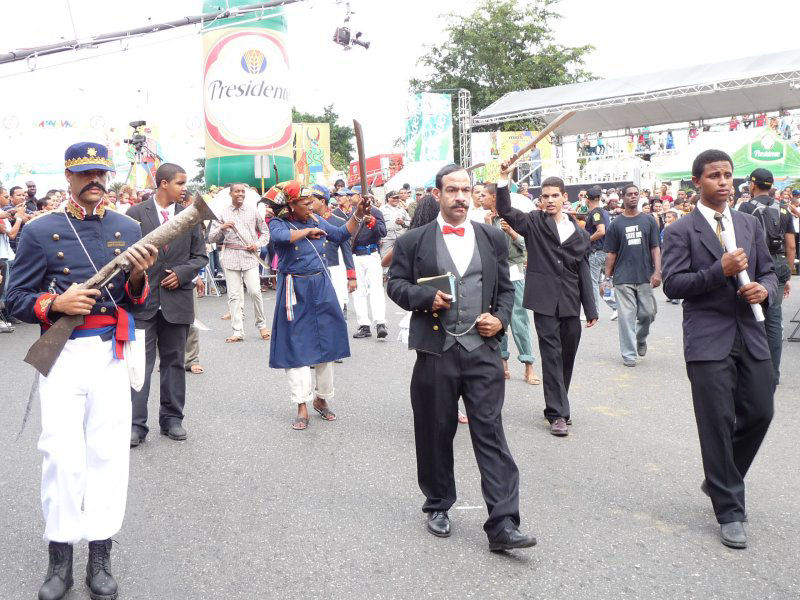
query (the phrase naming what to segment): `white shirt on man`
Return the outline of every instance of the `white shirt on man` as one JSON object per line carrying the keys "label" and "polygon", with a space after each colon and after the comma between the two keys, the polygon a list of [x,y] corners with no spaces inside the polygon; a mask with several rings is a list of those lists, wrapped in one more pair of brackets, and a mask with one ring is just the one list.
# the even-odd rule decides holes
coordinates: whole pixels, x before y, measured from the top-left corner
{"label": "white shirt on man", "polygon": [[166,220],[163,213],[166,211],[168,219],[174,218],[175,212],[175,204],[173,203],[169,204],[168,207],[164,208],[154,199],[155,206],[157,210],[160,224],[163,225]]}
{"label": "white shirt on man", "polygon": [[445,226],[450,226],[444,220],[441,213],[437,216],[437,223],[442,234],[447,248],[460,276],[464,275],[473,257],[475,244],[475,232],[471,221],[467,220],[460,225],[454,228],[464,228],[464,235],[460,236],[455,233],[444,234],[443,230]]}
{"label": "white shirt on man", "polygon": [[[697,203],[695,210],[699,210],[701,214],[709,225],[709,226],[716,237],[717,226],[717,222],[714,217],[715,213],[717,212],[703,204],[702,200]],[[733,226],[731,213],[728,204],[725,202],[725,207],[722,212],[723,216],[722,224],[725,230],[730,232],[735,241],[735,230]]]}

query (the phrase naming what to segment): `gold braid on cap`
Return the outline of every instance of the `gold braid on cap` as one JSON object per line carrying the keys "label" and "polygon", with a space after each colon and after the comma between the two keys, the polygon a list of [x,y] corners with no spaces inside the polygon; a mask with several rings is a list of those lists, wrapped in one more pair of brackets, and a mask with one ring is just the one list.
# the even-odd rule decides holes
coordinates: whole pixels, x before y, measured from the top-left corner
{"label": "gold braid on cap", "polygon": [[76,158],[65,161],[65,168],[68,169],[75,166],[80,166],[90,164],[102,165],[109,168],[113,168],[113,162],[109,159],[94,157],[83,157],[79,158]]}

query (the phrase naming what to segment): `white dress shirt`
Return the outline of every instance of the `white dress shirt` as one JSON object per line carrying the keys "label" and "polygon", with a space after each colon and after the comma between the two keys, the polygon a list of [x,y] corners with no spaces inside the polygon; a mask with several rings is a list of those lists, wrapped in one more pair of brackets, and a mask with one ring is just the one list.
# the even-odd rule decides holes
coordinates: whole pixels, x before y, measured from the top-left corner
{"label": "white dress shirt", "polygon": [[569,237],[575,233],[576,229],[575,225],[567,215],[563,214],[560,222],[558,221],[555,222],[559,237],[560,243],[563,244]]}
{"label": "white dress shirt", "polygon": [[158,215],[160,224],[163,225],[165,221],[163,211],[166,211],[169,219],[174,218],[175,212],[175,204],[171,203],[167,208],[162,208],[154,198],[154,202]]}
{"label": "white dress shirt", "polygon": [[[704,205],[701,200],[697,204],[695,210],[699,210],[701,214],[709,225],[709,226],[716,237],[717,223],[714,217],[716,211]],[[731,213],[727,202],[723,211],[723,218],[722,223],[724,228],[735,238],[735,231],[733,226]]]}
{"label": "white dress shirt", "polygon": [[[455,233],[443,234],[444,241],[452,259],[458,271],[459,276],[463,276],[469,266],[473,256],[475,247],[475,232],[471,221],[467,220],[457,227],[464,227],[464,235],[460,236]],[[437,217],[437,223],[441,231],[447,224],[440,213]]]}

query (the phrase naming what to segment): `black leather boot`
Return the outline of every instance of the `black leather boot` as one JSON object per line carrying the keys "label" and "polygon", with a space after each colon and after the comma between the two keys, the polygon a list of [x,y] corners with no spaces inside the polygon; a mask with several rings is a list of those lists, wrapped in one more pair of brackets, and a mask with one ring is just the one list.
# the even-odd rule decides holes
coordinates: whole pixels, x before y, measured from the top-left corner
{"label": "black leather boot", "polygon": [[49,555],[49,564],[46,579],[39,591],[38,596],[39,600],[58,600],[62,599],[73,585],[72,564],[73,566],[73,548],[71,544],[54,542],[50,542],[48,547]]}
{"label": "black leather boot", "polygon": [[89,555],[87,566],[86,583],[90,590],[90,596],[92,600],[116,600],[118,596],[118,586],[111,572],[110,554],[112,541],[108,540],[89,541]]}

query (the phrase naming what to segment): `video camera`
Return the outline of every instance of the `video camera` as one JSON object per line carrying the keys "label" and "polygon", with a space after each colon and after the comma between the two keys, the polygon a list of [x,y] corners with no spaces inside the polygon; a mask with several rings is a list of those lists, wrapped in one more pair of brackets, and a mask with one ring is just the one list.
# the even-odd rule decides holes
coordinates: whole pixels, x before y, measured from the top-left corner
{"label": "video camera", "polygon": [[355,36],[351,36],[351,30],[347,27],[338,27],[334,34],[333,41],[348,50],[353,46],[357,45],[369,50],[370,42],[361,40],[362,32],[357,32]]}
{"label": "video camera", "polygon": [[123,142],[132,146],[133,146],[136,152],[141,152],[146,142],[146,136],[141,131],[146,125],[146,121],[142,120],[129,122],[129,126],[133,128],[134,132],[131,138],[122,140]]}

